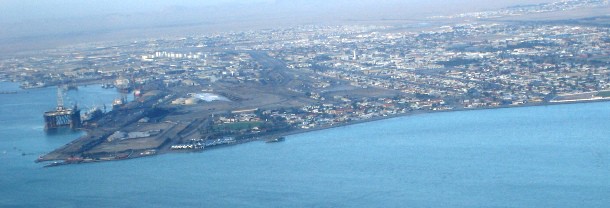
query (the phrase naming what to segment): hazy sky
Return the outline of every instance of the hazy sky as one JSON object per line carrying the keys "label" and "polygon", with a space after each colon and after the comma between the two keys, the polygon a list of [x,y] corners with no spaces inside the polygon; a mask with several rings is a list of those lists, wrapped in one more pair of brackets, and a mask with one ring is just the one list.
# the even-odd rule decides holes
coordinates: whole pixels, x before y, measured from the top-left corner
{"label": "hazy sky", "polygon": [[47,41],[58,39],[71,40],[71,38],[91,38],[105,34],[129,31],[134,34],[149,34],[150,29],[167,28],[174,30],[197,27],[202,31],[227,30],[242,30],[279,26],[305,24],[334,23],[350,20],[408,19],[443,14],[494,9],[519,4],[550,2],[555,0],[384,0],[170,0],[0,0],[0,46],[21,42],[34,43],[41,40]]}
{"label": "hazy sky", "polygon": [[240,3],[259,3],[270,2],[266,0],[185,0],[94,0],[0,0],[0,13],[3,18],[0,21],[6,22],[20,20],[27,20],[45,18],[83,17],[94,15],[100,15],[117,13],[126,14],[149,12],[159,12],[174,7],[198,7]]}
{"label": "hazy sky", "polygon": [[[260,7],[268,9],[295,9],[302,6],[319,6],[319,9],[340,7],[351,8],[361,5],[376,7],[384,7],[384,5],[393,5],[408,8],[417,8],[434,9],[435,6],[440,11],[446,11],[450,9],[462,10],[468,8],[474,10],[478,10],[498,6],[504,6],[512,4],[547,2],[543,0],[425,0],[305,0],[52,0],[0,0],[0,19],[3,23],[42,19],[76,18],[80,17],[85,18],[93,15],[124,14],[166,12],[169,10],[184,9],[199,9],[207,7],[223,7],[223,9],[231,9],[231,7],[246,5],[254,10]],[[272,10],[268,12],[278,12]]]}

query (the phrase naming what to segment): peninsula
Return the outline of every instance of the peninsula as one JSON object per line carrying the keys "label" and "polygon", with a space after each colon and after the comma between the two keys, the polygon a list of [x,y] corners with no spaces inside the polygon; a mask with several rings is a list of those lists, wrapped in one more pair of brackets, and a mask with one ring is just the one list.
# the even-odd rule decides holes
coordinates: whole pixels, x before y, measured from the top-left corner
{"label": "peninsula", "polygon": [[[0,60],[0,80],[21,82],[23,88],[54,86],[75,86],[94,83],[135,95],[131,103],[119,98],[111,111],[84,116],[80,126],[87,134],[39,158],[38,162],[57,161],[49,166],[128,159],[174,152],[191,152],[254,141],[282,141],[284,135],[416,113],[556,104],[574,102],[604,101],[610,99],[610,32],[608,28],[609,16],[563,18],[562,14],[569,12],[581,14],[590,11],[601,11],[609,7],[607,1],[590,0],[511,7],[502,10],[433,17],[417,22],[330,26],[310,25],[254,31],[198,35],[177,38],[80,45]],[[527,15],[546,16],[544,21],[523,21]]]}

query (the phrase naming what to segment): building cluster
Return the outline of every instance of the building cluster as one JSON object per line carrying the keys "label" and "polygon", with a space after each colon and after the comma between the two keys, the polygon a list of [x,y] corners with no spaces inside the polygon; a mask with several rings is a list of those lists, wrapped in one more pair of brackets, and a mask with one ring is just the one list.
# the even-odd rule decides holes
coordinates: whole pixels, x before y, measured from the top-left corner
{"label": "building cluster", "polygon": [[607,90],[610,86],[608,66],[610,50],[609,30],[604,27],[594,27],[567,25],[528,25],[482,24],[473,23],[440,27],[436,30],[419,33],[401,32],[371,32],[354,35],[332,36],[324,36],[324,42],[315,42],[322,35],[316,35],[307,41],[289,41],[278,43],[283,45],[282,50],[271,50],[272,45],[268,50],[294,70],[306,70],[315,72],[322,76],[337,78],[351,82],[353,86],[393,89],[412,94],[423,94],[453,102],[457,102],[464,107],[492,107],[502,105],[517,105],[526,103],[547,101],[556,95]]}
{"label": "building cluster", "polygon": [[[520,24],[481,22],[442,26],[418,32],[391,26],[300,26],[291,28],[214,34],[169,40],[151,40],[121,43],[113,45],[75,46],[31,55],[0,60],[0,79],[21,82],[24,87],[39,87],[70,82],[74,83],[104,80],[126,79],[135,84],[161,79],[166,87],[199,85],[202,80],[209,82],[223,81],[229,83],[261,82],[265,68],[257,54],[263,54],[286,65],[286,69],[316,75],[312,79],[317,81],[309,84],[318,89],[324,89],[332,85],[332,80],[340,80],[358,88],[380,88],[401,92],[401,96],[376,98],[340,96],[328,96],[319,91],[301,88],[290,88],[295,92],[303,93],[320,103],[293,109],[265,110],[261,115],[249,114],[236,114],[216,118],[217,124],[227,125],[242,122],[260,122],[264,118],[284,121],[294,127],[305,129],[404,113],[416,110],[441,110],[494,107],[548,102],[557,95],[600,92],[610,89],[610,30],[606,27],[591,25],[529,23]],[[510,8],[502,13],[487,13],[467,14],[482,17],[493,15],[503,15],[507,12],[540,12],[606,4],[607,1],[588,0]],[[177,100],[175,104],[188,104],[189,100]],[[249,131],[254,132],[263,127],[253,126]]]}
{"label": "building cluster", "polygon": [[[20,57],[16,57],[0,60],[0,80],[20,82],[23,88],[32,88],[68,84],[73,84],[96,82],[113,83],[118,80],[125,80],[129,83],[136,85],[145,83],[152,80],[163,80],[167,86],[197,84],[191,80],[208,80],[215,81],[221,79],[240,81],[256,81],[258,75],[256,62],[252,59],[248,53],[229,51],[222,49],[203,48],[192,42],[214,44],[213,38],[204,37],[196,39],[192,38],[173,40],[154,40],[122,43],[112,46],[75,46],[66,48],[62,50],[49,50]],[[181,52],[167,52],[169,51],[183,51]]]}

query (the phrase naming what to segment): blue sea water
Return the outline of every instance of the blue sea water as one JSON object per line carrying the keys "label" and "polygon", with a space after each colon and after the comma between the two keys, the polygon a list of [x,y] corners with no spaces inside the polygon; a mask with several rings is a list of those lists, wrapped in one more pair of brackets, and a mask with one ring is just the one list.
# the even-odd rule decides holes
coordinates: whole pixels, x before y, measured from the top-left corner
{"label": "blue sea water", "polygon": [[[39,155],[52,150],[78,137],[82,133],[69,131],[54,135],[46,135],[43,131],[42,112],[55,106],[55,88],[21,91],[17,94],[0,95],[0,207],[464,207],[608,207],[610,201],[610,102],[426,114],[397,118],[289,136],[285,142],[269,144],[256,142],[197,153],[164,155],[132,160],[44,168],[33,162]],[[119,94],[92,86],[67,95],[81,103],[110,102]],[[15,84],[0,83],[0,90],[17,89]]]}

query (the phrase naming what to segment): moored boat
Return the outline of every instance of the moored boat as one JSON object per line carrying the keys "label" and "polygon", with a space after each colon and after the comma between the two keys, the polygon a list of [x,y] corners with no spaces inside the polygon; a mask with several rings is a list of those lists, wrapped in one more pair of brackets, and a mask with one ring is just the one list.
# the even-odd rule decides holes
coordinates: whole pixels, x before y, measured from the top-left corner
{"label": "moored boat", "polygon": [[270,143],[281,142],[285,140],[285,137],[281,136],[283,137],[279,137],[271,139],[266,141],[266,143]]}

